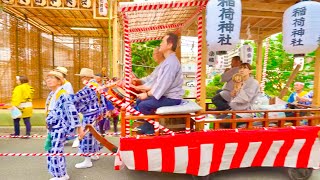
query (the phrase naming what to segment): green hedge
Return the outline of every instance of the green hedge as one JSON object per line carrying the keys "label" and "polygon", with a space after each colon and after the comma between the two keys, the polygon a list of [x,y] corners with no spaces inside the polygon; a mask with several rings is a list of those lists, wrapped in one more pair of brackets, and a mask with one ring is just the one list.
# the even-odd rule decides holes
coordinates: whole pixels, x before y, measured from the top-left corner
{"label": "green hedge", "polygon": [[[39,110],[37,109],[33,111],[33,116],[31,118],[31,122],[32,126],[45,126],[45,111],[43,110]],[[11,117],[10,111],[8,110],[0,110],[0,126],[13,126],[13,121]],[[24,126],[23,120],[22,119],[20,125]]]}

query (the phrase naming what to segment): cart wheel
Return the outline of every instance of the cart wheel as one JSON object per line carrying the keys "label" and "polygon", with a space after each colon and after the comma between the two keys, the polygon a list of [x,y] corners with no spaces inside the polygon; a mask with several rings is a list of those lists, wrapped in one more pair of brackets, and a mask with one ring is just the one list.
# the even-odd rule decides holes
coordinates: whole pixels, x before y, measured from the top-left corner
{"label": "cart wheel", "polygon": [[301,168],[289,168],[288,170],[288,174],[291,180],[305,180],[309,179],[312,174],[313,169]]}
{"label": "cart wheel", "polygon": [[210,180],[210,174],[206,176],[192,176],[193,178],[193,180]]}

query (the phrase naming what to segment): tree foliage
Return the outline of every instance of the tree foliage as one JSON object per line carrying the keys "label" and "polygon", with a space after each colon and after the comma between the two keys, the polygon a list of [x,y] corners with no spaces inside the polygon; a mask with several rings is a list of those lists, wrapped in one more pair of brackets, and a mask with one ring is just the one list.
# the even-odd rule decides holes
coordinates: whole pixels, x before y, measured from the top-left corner
{"label": "tree foliage", "polygon": [[[270,95],[277,96],[279,95],[281,90],[283,89],[289,78],[293,70],[293,66],[294,60],[293,54],[287,54],[283,48],[283,38],[281,33],[277,35],[270,38],[270,43],[268,56],[266,84],[265,88],[265,92]],[[313,81],[314,66],[314,62],[315,52],[310,53],[305,56],[304,66],[303,70],[299,72],[294,81],[294,82],[299,81],[306,83],[305,90],[309,90],[311,88],[307,82]],[[293,91],[293,82],[290,87],[289,91],[287,95]]]}
{"label": "tree foliage", "polygon": [[[293,70],[293,66],[294,60],[293,54],[287,54],[283,48],[282,34],[281,33],[271,37],[269,43],[269,49],[267,67],[266,78],[265,89],[264,89],[267,94],[271,96],[279,96],[280,92],[284,87],[291,74]],[[300,71],[294,81],[305,82],[305,90],[307,91],[311,89],[313,84],[314,68],[315,58],[315,51],[306,55],[305,58],[304,67],[302,71]],[[216,89],[220,89],[222,84],[216,81],[221,75],[217,75],[214,77],[215,81],[207,85],[207,97],[212,97],[215,93]],[[257,48],[256,44],[252,41],[245,41],[246,44],[250,44],[254,50],[254,54],[252,66],[253,70],[253,74],[255,77],[256,62],[257,58],[256,56],[257,52]],[[293,82],[289,89],[288,96],[293,90]],[[263,47],[263,55],[265,52],[265,47]]]}
{"label": "tree foliage", "polygon": [[222,88],[222,87],[224,83],[221,82],[221,75],[217,75],[213,77],[213,81],[210,82],[206,87],[206,96],[207,98],[211,98],[215,96],[216,95],[216,91]]}
{"label": "tree foliage", "polygon": [[139,78],[144,77],[150,74],[157,65],[152,56],[154,48],[160,45],[161,41],[159,40],[154,40],[156,41],[151,41],[140,43],[133,43],[131,47],[132,57],[132,61],[133,67],[132,65],[132,70]]}

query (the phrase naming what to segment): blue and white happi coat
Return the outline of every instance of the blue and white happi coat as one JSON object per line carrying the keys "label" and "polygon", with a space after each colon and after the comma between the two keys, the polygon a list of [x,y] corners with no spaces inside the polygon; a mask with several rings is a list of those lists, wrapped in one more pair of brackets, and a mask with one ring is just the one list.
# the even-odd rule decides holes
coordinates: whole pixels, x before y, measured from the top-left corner
{"label": "blue and white happi coat", "polygon": [[[83,129],[88,124],[92,124],[99,116],[105,113],[106,109],[107,108],[102,108],[101,102],[100,95],[98,94],[92,89],[87,86],[85,86],[73,96],[73,100],[75,105],[78,112],[83,114],[83,118],[82,123]],[[87,133],[84,137],[80,142],[80,144],[79,149],[80,153],[94,153],[99,151],[100,150],[98,141],[95,139],[91,133]],[[95,80],[90,80],[89,83],[96,84]],[[94,127],[97,128],[97,126]]]}
{"label": "blue and white happi coat", "polygon": [[[46,122],[49,132],[52,138],[51,143],[52,148],[47,152],[53,154],[60,153],[64,153],[64,144],[66,137],[69,133],[74,131],[75,128],[81,126],[79,117],[76,109],[71,98],[63,89],[59,88],[56,93],[52,92],[49,95],[46,102],[46,109],[47,113]],[[49,171],[52,176],[57,177],[62,177],[66,175],[66,162],[65,157],[59,156],[48,156],[47,161]],[[60,91],[64,91],[65,92],[57,93]]]}

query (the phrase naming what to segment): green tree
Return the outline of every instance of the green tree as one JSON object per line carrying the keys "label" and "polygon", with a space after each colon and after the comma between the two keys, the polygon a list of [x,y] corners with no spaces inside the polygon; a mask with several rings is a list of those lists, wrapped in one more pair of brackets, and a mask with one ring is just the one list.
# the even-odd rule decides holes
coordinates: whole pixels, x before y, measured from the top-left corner
{"label": "green tree", "polygon": [[131,47],[132,57],[132,70],[139,78],[144,77],[150,74],[157,65],[152,56],[154,48],[160,45],[161,41],[160,40],[156,40],[154,41],[150,41],[142,43],[133,43]]}
{"label": "green tree", "polygon": [[[294,59],[293,54],[287,54],[283,48],[283,37],[281,33],[274,36],[273,35],[270,39],[267,68],[266,77],[265,91],[268,95],[275,96],[279,96],[280,92],[284,87],[292,72]],[[314,64],[314,60],[315,52],[311,53],[306,55],[305,58],[309,61],[305,61],[305,64],[303,70],[299,72],[294,81],[308,82],[313,80]],[[289,90],[288,95],[293,89],[293,83]],[[265,52],[265,49],[262,50]]]}
{"label": "green tree", "polygon": [[221,75],[219,74],[220,75],[216,75],[213,77],[213,81],[210,82],[206,87],[206,96],[207,98],[211,98],[215,96],[217,90],[221,89],[224,83],[221,82]]}

